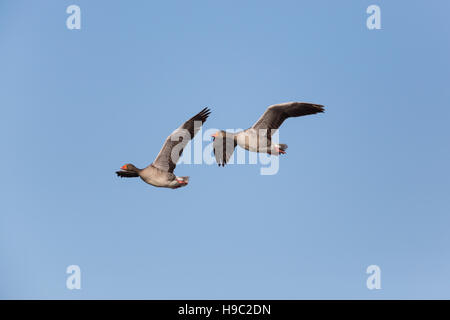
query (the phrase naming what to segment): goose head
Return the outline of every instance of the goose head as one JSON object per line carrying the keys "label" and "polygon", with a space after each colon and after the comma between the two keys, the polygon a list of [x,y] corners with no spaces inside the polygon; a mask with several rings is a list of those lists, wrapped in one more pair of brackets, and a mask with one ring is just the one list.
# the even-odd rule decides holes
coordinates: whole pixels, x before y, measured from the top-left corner
{"label": "goose head", "polygon": [[135,172],[139,172],[139,169],[132,164],[127,164],[123,165],[120,169],[122,170]]}
{"label": "goose head", "polygon": [[220,137],[224,137],[226,136],[226,132],[222,130],[220,130],[218,131],[212,135],[210,136],[213,138],[213,142],[216,138]]}

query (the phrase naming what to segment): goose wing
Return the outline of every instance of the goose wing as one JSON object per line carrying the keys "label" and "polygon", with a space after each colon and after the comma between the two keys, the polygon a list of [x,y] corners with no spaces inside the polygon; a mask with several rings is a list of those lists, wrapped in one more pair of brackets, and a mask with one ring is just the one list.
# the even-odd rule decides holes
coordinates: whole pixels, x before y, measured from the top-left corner
{"label": "goose wing", "polygon": [[210,114],[210,109],[205,108],[183,124],[168,136],[162,148],[153,163],[154,166],[164,171],[173,173],[177,163],[182,153],[184,148],[199,130]]}
{"label": "goose wing", "polygon": [[223,136],[219,136],[214,139],[213,146],[213,150],[217,164],[220,166],[224,166],[228,162],[230,158],[233,153],[236,146],[236,142],[234,138],[234,136],[228,136],[228,135],[224,137]]}
{"label": "goose wing", "polygon": [[269,131],[269,136],[271,136],[273,132],[279,128],[286,119],[292,117],[296,117],[318,113],[324,112],[324,106],[318,104],[314,104],[301,102],[289,102],[287,103],[277,104],[268,107],[264,113],[252,127],[253,129],[260,130],[265,129]]}

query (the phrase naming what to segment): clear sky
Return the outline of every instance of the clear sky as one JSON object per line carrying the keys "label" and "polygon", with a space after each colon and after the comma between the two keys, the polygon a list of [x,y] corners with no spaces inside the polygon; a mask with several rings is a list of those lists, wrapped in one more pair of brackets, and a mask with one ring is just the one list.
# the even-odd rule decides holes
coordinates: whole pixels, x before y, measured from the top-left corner
{"label": "clear sky", "polygon": [[[0,130],[2,175],[0,186],[0,298],[80,299],[103,298],[143,299],[252,298],[258,299],[349,298],[450,298],[450,197],[450,126],[449,1],[97,1],[75,0],[32,1],[0,0]],[[141,168],[152,162],[169,133],[207,105],[213,110],[204,128],[249,128],[270,104],[290,101],[307,101],[326,105],[326,113],[286,121],[280,131],[280,141],[290,145],[276,175],[260,176],[260,165],[178,165],[175,174],[192,177],[188,186],[177,190],[154,188],[137,179],[118,179],[113,172],[128,161]],[[73,3],[81,7],[81,30],[66,29],[66,8]],[[81,290],[66,289],[66,269],[70,264],[81,267]],[[381,9],[381,30],[366,29],[367,7],[377,3]],[[366,284],[368,265],[381,267],[381,290],[368,290]]]}

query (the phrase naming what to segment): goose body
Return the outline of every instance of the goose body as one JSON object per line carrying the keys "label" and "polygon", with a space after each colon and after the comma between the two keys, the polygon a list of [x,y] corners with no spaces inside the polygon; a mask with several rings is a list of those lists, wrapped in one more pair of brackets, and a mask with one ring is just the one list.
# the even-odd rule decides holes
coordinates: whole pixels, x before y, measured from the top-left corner
{"label": "goose body", "polygon": [[278,144],[272,143],[271,137],[287,118],[319,113],[323,112],[325,106],[315,104],[300,102],[290,102],[270,106],[252,127],[243,131],[236,133],[231,133],[223,131],[216,132],[213,136],[214,140],[213,149],[218,166],[224,166],[229,160],[234,151],[234,149],[237,145],[251,152],[265,153],[275,155],[284,154],[288,146],[285,144]]}
{"label": "goose body", "polygon": [[145,182],[156,187],[175,187],[187,184],[188,179],[183,179],[189,177],[178,177],[174,174],[160,169],[156,167],[151,164],[145,168],[140,171],[139,177]]}
{"label": "goose body", "polygon": [[189,180],[189,176],[177,176],[173,173],[177,163],[182,153],[184,148],[188,143],[197,133],[210,114],[209,108],[205,108],[183,124],[168,136],[162,148],[153,163],[143,169],[139,169],[132,164],[126,164],[121,167],[121,170],[116,172],[117,176],[130,178],[135,177],[139,177],[146,183],[156,187],[161,187],[174,189],[188,185]]}
{"label": "goose body", "polygon": [[278,154],[276,148],[278,145],[271,143],[271,139],[263,134],[261,134],[256,130],[252,128],[247,129],[236,134],[236,143],[241,147],[249,151],[253,152],[273,154]]}

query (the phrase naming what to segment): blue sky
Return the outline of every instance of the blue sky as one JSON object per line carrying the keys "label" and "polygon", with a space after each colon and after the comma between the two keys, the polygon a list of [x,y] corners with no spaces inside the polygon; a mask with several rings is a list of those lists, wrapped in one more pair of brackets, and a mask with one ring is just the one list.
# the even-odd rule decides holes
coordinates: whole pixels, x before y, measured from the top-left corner
{"label": "blue sky", "polygon": [[[0,128],[2,180],[0,187],[0,298],[114,299],[244,299],[332,299],[450,298],[449,203],[450,177],[449,112],[450,89],[448,1],[221,1],[24,1],[0,0]],[[255,122],[268,105],[287,101],[308,101],[326,105],[326,114],[287,120],[280,131],[280,141],[289,144],[288,154],[280,159],[280,171],[275,176],[260,176],[258,165],[231,165],[225,168],[205,165],[178,165],[175,173],[191,177],[189,186],[176,190],[153,188],[136,179],[118,179],[113,172],[129,161],[142,168],[154,160],[168,134],[184,121],[207,105],[213,110],[204,128],[247,128]],[[366,7],[375,3],[381,7],[382,30],[366,29]],[[381,290],[367,290],[365,269],[374,263],[382,269]],[[80,265],[82,290],[67,290],[65,272],[68,265]],[[66,29],[67,7],[72,4],[81,6],[81,30]]]}

